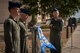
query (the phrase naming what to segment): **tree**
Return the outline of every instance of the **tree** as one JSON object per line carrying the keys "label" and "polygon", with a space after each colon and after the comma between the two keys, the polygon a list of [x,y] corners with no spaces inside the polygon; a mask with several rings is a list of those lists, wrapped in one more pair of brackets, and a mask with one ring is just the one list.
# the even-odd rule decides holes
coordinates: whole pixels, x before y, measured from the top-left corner
{"label": "tree", "polygon": [[[28,5],[30,10],[30,9],[32,14],[36,14],[40,12],[40,13],[47,13],[50,14],[54,6],[55,7],[59,9],[60,13],[62,13],[60,14],[61,17],[67,17],[76,13],[75,12],[78,12],[79,9],[80,9],[80,0],[21,0],[23,4],[25,4]],[[38,4],[39,3],[39,5]],[[40,5],[40,6],[39,6]]]}

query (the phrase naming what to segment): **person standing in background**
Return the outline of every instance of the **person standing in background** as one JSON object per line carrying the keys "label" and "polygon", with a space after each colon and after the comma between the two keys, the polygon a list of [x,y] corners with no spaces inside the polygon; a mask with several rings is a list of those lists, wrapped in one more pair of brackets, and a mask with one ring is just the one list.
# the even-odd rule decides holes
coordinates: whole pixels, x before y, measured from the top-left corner
{"label": "person standing in background", "polygon": [[50,26],[50,42],[56,47],[57,51],[54,51],[50,50],[51,53],[61,53],[61,33],[63,24],[62,20],[59,16],[59,10],[55,8],[54,7],[52,14]]}

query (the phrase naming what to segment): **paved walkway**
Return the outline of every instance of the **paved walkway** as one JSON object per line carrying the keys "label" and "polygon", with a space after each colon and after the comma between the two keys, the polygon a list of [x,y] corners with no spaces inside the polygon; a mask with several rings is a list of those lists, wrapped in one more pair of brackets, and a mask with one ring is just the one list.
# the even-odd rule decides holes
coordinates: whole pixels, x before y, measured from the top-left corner
{"label": "paved walkway", "polygon": [[[73,31],[72,38],[70,37],[64,48],[62,49],[62,53],[80,53],[80,25],[78,25],[74,32]],[[71,44],[71,43],[72,43],[73,44]],[[71,46],[72,45],[72,48]]]}

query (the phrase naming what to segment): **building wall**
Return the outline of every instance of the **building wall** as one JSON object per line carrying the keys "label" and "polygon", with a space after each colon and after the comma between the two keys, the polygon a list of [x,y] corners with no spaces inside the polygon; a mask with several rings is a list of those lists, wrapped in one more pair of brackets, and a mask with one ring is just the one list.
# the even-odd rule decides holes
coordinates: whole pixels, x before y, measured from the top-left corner
{"label": "building wall", "polygon": [[0,0],[0,23],[3,23],[6,18],[8,18],[9,13],[8,10],[8,0]]}
{"label": "building wall", "polygon": [[[8,18],[9,14],[8,9],[8,2],[9,0],[4,0],[0,0],[0,23],[4,23],[5,19]],[[11,0],[9,1],[20,1],[18,0]]]}

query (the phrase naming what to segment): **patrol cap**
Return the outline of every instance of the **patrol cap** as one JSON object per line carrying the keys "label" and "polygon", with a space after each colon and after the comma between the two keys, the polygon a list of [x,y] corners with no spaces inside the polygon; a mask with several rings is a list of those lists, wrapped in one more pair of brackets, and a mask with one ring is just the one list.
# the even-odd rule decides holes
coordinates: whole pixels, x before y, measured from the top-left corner
{"label": "patrol cap", "polygon": [[15,7],[20,8],[21,4],[21,3],[18,2],[8,1],[8,6],[9,4],[8,8],[10,9]]}
{"label": "patrol cap", "polygon": [[53,8],[52,12],[59,11],[57,8]]}
{"label": "patrol cap", "polygon": [[21,13],[24,13],[30,15],[30,11],[26,9],[22,8],[21,10],[20,8]]}

